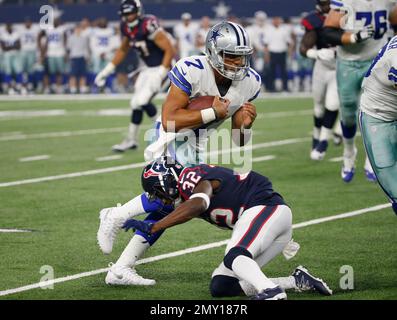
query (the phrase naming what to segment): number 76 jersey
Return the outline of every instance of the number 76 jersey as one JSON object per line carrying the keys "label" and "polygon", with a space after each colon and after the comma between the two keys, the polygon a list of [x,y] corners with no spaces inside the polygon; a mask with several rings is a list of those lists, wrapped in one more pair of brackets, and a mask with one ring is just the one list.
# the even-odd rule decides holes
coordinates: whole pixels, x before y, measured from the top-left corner
{"label": "number 76 jersey", "polygon": [[353,32],[357,32],[365,26],[371,25],[375,28],[375,33],[373,38],[360,43],[341,46],[338,46],[338,57],[343,60],[354,61],[365,61],[372,60],[387,41],[387,32],[389,28],[389,22],[388,20],[389,14],[394,4],[396,4],[396,0],[331,0],[331,9],[347,13],[340,26],[346,31]]}
{"label": "number 76 jersey", "polygon": [[188,200],[193,193],[194,189],[200,181],[207,180],[218,180],[221,186],[214,193],[210,200],[210,206],[200,217],[220,227],[232,229],[239,218],[243,214],[245,210],[259,205],[272,206],[285,204],[282,197],[272,189],[272,184],[268,178],[252,171],[243,175],[236,174],[233,170],[227,168],[203,164],[193,167],[184,169],[179,177],[178,188],[181,196],[184,200]]}

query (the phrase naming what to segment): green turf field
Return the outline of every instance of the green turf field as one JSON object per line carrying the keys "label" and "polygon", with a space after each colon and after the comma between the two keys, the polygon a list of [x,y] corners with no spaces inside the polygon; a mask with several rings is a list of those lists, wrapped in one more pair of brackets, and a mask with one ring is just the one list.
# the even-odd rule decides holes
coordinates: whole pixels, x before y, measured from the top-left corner
{"label": "green turf field", "polygon": [[[103,256],[96,243],[99,209],[115,205],[118,201],[124,203],[140,192],[140,169],[131,169],[49,181],[25,180],[120,166],[142,162],[144,141],[139,150],[123,154],[121,158],[108,161],[96,161],[97,158],[111,156],[110,147],[121,140],[130,120],[128,115],[99,116],[98,111],[106,109],[124,109],[128,113],[128,101],[75,101],[71,98],[62,102],[41,101],[21,102],[0,102],[0,229],[33,229],[31,233],[0,233],[0,299],[211,299],[208,287],[212,271],[223,259],[223,246],[138,265],[137,270],[142,276],[157,279],[155,287],[109,287],[104,282],[104,272],[55,284],[53,289],[38,288],[7,295],[4,291],[38,283],[43,275],[39,272],[42,266],[48,265],[53,268],[55,278],[75,275],[107,267],[109,262],[115,262],[132,235],[122,232],[119,236],[112,254]],[[253,144],[298,138],[289,144],[254,148],[253,157],[274,156],[274,160],[254,162],[254,169],[271,178],[276,190],[283,195],[292,208],[295,224],[388,203],[378,185],[367,182],[364,177],[362,140],[358,138],[359,157],[356,176],[350,184],[343,183],[339,174],[341,163],[328,160],[341,156],[342,148],[331,144],[325,160],[319,163],[309,160],[312,99],[259,99],[257,106],[260,117],[256,120]],[[310,293],[288,293],[288,299],[397,299],[397,243],[396,234],[397,218],[389,207],[353,217],[306,226],[294,230],[294,239],[302,245],[299,254],[287,262],[281,255],[263,269],[270,278],[289,275],[297,265],[303,264],[316,275],[326,280],[335,293],[329,298]],[[197,219],[186,224],[168,230],[148,253],[146,258],[224,240],[230,236],[230,231],[222,230]],[[340,267],[350,265],[354,272],[354,290],[340,289]],[[36,116],[25,112],[59,110],[50,116]],[[20,158],[47,155],[46,160],[20,162]],[[6,115],[4,111],[19,111],[23,112]]]}

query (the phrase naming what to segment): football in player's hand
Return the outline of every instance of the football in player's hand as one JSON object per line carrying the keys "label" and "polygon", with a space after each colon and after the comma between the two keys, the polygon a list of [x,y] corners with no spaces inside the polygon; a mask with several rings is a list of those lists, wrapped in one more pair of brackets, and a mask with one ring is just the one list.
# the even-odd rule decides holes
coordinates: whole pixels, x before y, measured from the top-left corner
{"label": "football in player's hand", "polygon": [[190,102],[187,107],[188,110],[200,110],[212,107],[213,102],[215,97],[213,96],[200,96],[202,97],[193,98]]}

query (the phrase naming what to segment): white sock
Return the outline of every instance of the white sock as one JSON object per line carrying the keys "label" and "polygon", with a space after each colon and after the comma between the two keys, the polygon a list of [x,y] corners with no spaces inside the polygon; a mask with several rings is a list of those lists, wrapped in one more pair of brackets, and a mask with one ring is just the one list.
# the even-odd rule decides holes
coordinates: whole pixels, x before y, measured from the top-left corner
{"label": "white sock", "polygon": [[248,297],[253,296],[257,294],[259,294],[258,293],[255,287],[251,284],[244,280],[240,280],[239,283],[243,291],[246,295]]}
{"label": "white sock", "polygon": [[144,210],[141,198],[142,195],[139,195],[134,198],[123,205],[119,207],[115,210],[114,214],[126,220],[134,217],[139,215],[146,214],[145,210]]}
{"label": "white sock", "polygon": [[374,172],[371,164],[369,160],[368,156],[366,156],[365,164],[364,168],[369,171],[372,172]]}
{"label": "white sock", "polygon": [[321,130],[320,136],[319,140],[322,141],[326,141],[324,140],[328,141],[332,135],[332,129],[329,129],[325,127],[322,127]]}
{"label": "white sock", "polygon": [[297,288],[295,278],[292,276],[288,276],[290,277],[271,278],[269,279],[273,282],[285,290],[291,289],[295,289]]}
{"label": "white sock", "polygon": [[116,265],[123,266],[134,267],[137,261],[137,260],[141,258],[145,252],[150,246],[146,239],[139,235],[134,235],[124,250],[119,258],[116,263]]}
{"label": "white sock", "polygon": [[313,127],[313,138],[319,140],[320,136],[321,128]]}
{"label": "white sock", "polygon": [[261,292],[266,289],[277,287],[269,278],[267,278],[261,270],[258,264],[252,259],[246,256],[240,255],[235,258],[232,264],[232,269],[239,278],[244,280],[253,285],[257,291],[257,292]]}
{"label": "white sock", "polygon": [[129,139],[135,141],[133,142],[137,142],[138,132],[139,134],[139,129],[140,125],[135,125],[137,124],[130,123],[129,127],[128,138]]}
{"label": "white sock", "polygon": [[346,139],[348,138],[343,138],[344,146],[344,157],[352,157],[354,153],[355,147],[355,140],[354,138]]}

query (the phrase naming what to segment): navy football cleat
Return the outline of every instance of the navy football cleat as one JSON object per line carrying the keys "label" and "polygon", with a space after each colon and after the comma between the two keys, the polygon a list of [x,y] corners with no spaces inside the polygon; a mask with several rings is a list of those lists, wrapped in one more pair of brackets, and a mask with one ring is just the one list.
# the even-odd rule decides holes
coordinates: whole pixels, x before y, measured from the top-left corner
{"label": "navy football cleat", "polygon": [[302,266],[298,266],[291,275],[295,278],[297,289],[299,291],[308,291],[313,290],[323,295],[328,295],[326,296],[332,295],[332,290],[328,286],[322,279],[312,276],[307,269]]}
{"label": "navy football cleat", "polygon": [[287,296],[285,292],[278,286],[274,288],[270,288],[266,289],[260,293],[251,298],[251,300],[286,300],[287,298]]}
{"label": "navy football cleat", "polygon": [[365,175],[368,181],[373,182],[377,182],[377,178],[374,172],[373,172],[369,170],[365,169]]}

